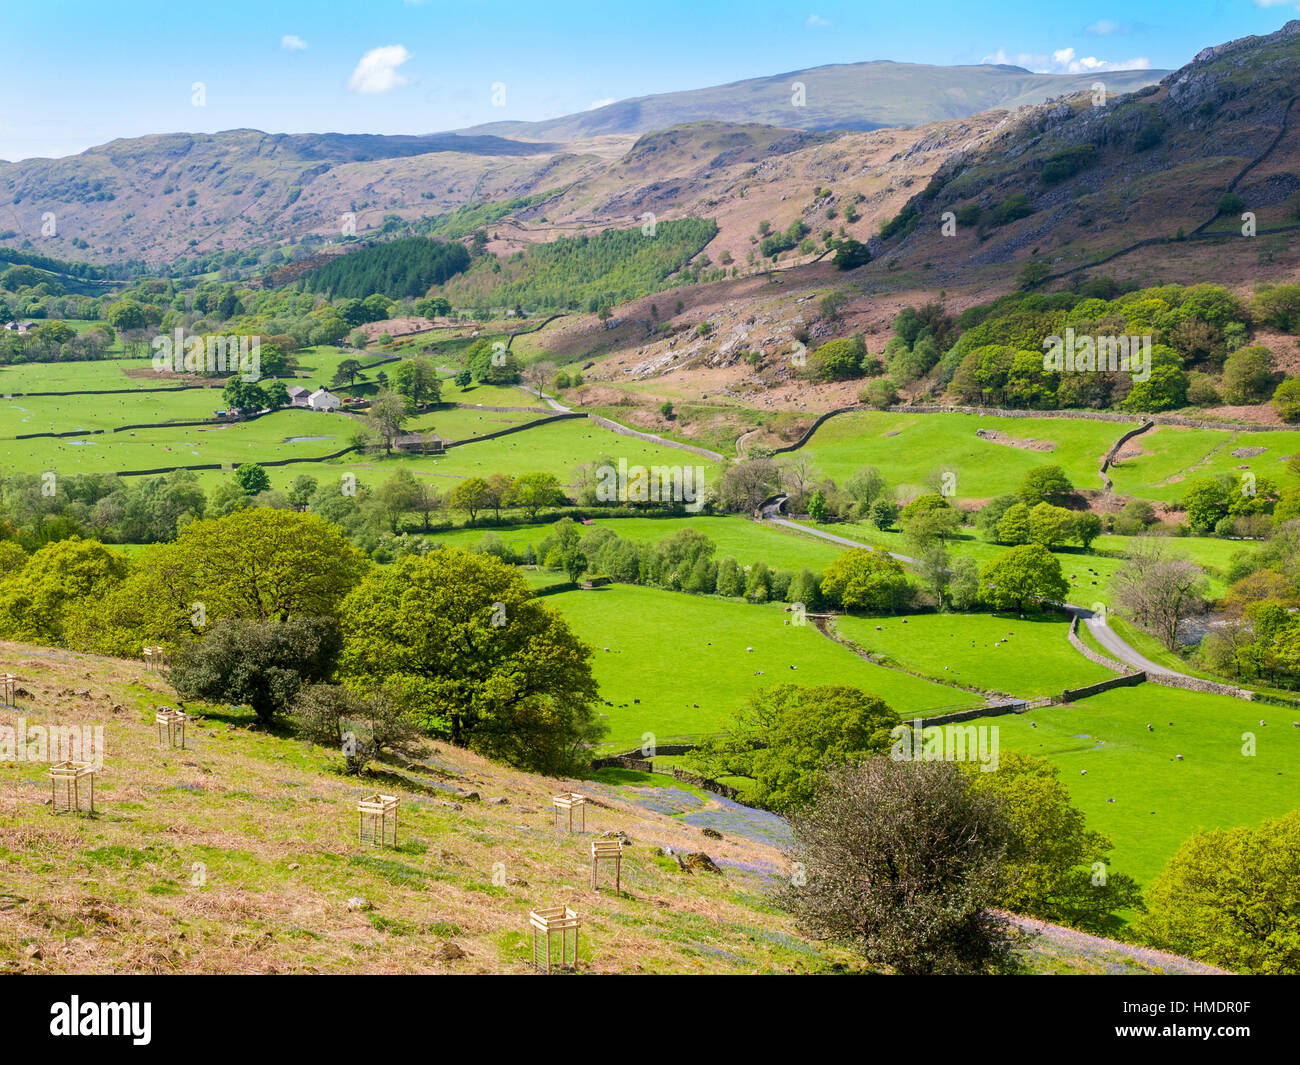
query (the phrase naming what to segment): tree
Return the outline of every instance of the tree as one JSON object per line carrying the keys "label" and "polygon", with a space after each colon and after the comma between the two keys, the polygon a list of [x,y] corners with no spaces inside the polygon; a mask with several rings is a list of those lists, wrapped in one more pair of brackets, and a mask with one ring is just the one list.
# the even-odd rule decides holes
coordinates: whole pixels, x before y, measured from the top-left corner
{"label": "tree", "polygon": [[386,454],[391,454],[395,443],[408,416],[408,408],[406,398],[396,393],[382,390],[371,403],[366,416],[364,433],[370,440],[373,446],[382,447]]}
{"label": "tree", "polygon": [[370,502],[377,514],[389,531],[395,534],[399,532],[401,523],[404,516],[415,509],[420,493],[420,486],[413,474],[407,470],[400,470],[394,474],[371,495]]}
{"label": "tree", "polygon": [[835,243],[836,250],[832,259],[833,265],[841,271],[851,270],[871,262],[871,255],[866,244],[852,239],[844,239]]}
{"label": "tree", "polygon": [[819,488],[813,494],[808,504],[808,514],[815,522],[825,522],[829,514],[829,509],[824,491]]}
{"label": "tree", "polygon": [[444,317],[450,315],[452,309],[450,301],[444,297],[432,297],[425,299],[416,299],[413,306],[415,313],[425,318]]}
{"label": "tree", "polygon": [[892,612],[904,606],[910,597],[911,589],[901,564],[889,555],[864,549],[849,549],[836,558],[823,573],[821,593],[830,602],[849,610],[856,609]]}
{"label": "tree", "polygon": [[1220,520],[1228,515],[1229,509],[1228,490],[1223,482],[1215,478],[1198,478],[1189,484],[1183,494],[1182,505],[1193,528],[1200,530],[1209,530],[1214,528]]}
{"label": "tree", "polygon": [[1159,947],[1205,960],[1242,973],[1300,975],[1300,812],[1293,811],[1257,826],[1204,831],[1186,839],[1147,892],[1148,912],[1137,925],[1144,938]]}
{"label": "tree", "polygon": [[530,473],[519,476],[510,487],[509,503],[524,509],[530,521],[535,520],[539,511],[544,508],[564,504],[566,498],[557,478],[553,474],[545,473]]}
{"label": "tree", "polygon": [[1023,502],[1032,507],[1042,502],[1050,502],[1058,505],[1074,493],[1074,488],[1061,466],[1047,465],[1030,469],[1024,474],[1018,494]]}
{"label": "tree", "polygon": [[318,486],[316,479],[308,475],[298,475],[291,483],[288,494],[289,501],[297,509],[301,511],[306,509],[312,496],[316,493]]}
{"label": "tree", "polygon": [[1260,403],[1268,399],[1274,390],[1274,358],[1269,349],[1260,343],[1241,348],[1229,354],[1224,365],[1222,392],[1224,401],[1230,404],[1249,404]]}
{"label": "tree", "polygon": [[495,473],[488,477],[486,483],[488,487],[487,504],[493,509],[495,518],[499,521],[501,507],[506,506],[511,496],[514,479],[504,473]]}
{"label": "tree", "polygon": [[1164,547],[1156,537],[1142,537],[1137,539],[1125,563],[1111,579],[1116,601],[1142,627],[1154,633],[1168,650],[1176,647],[1179,624],[1199,608],[1208,587],[1205,575],[1195,563],[1185,559],[1167,557]]}
{"label": "tree", "polygon": [[776,492],[780,484],[780,471],[769,458],[747,459],[727,468],[719,482],[718,499],[724,509],[736,512],[754,512],[766,500]]}
{"label": "tree", "polygon": [[247,413],[259,411],[268,405],[262,386],[256,383],[245,382],[237,377],[230,377],[223,389],[223,400],[229,409]]}
{"label": "tree", "polygon": [[880,531],[885,531],[892,527],[898,520],[899,506],[891,500],[882,498],[877,500],[872,504],[870,512],[872,524]]}
{"label": "tree", "polygon": [[1068,586],[1058,561],[1046,548],[1036,544],[1016,546],[995,557],[981,569],[980,577],[987,589],[987,596],[997,610],[1013,610],[1023,613],[1027,605],[1036,601],[1049,602],[1062,602],[1068,593]]}
{"label": "tree", "polygon": [[219,482],[213,489],[206,505],[206,515],[211,518],[222,518],[251,506],[252,497],[245,493],[237,481],[232,480]]}
{"label": "tree", "polygon": [[868,515],[877,501],[887,496],[888,486],[884,476],[874,467],[864,467],[850,476],[844,487],[857,505],[862,515]]}
{"label": "tree", "polygon": [[560,614],[537,601],[516,569],[489,556],[448,548],[419,557],[407,557],[370,573],[343,605],[344,648],[339,671],[347,684],[363,692],[389,689],[420,725],[432,733],[518,767],[551,774],[572,772],[587,759],[587,748],[603,730],[593,708],[597,690],[590,666],[591,649],[576,638]]}
{"label": "tree", "polygon": [[971,610],[979,604],[981,592],[978,565],[974,558],[967,557],[957,557],[952,563],[947,593],[952,606],[959,610]]}
{"label": "tree", "polygon": [[426,532],[430,531],[432,522],[432,516],[443,508],[445,503],[436,487],[426,480],[416,482],[415,492],[413,496],[411,509],[420,514],[422,522],[422,529]]}
{"label": "tree", "polygon": [[948,588],[952,578],[951,569],[951,558],[941,543],[934,543],[926,548],[920,556],[918,570],[921,579],[934,595],[936,604],[941,611],[946,604]]}
{"label": "tree", "polygon": [[234,480],[246,496],[252,496],[268,490],[271,486],[270,478],[263,467],[254,463],[244,463],[234,471]]}
{"label": "tree", "polygon": [[711,775],[738,775],[755,781],[747,797],[758,806],[783,813],[815,800],[820,774],[830,766],[854,764],[889,750],[892,730],[899,724],[899,715],[876,696],[847,685],[804,686],[782,683],[753,693],[724,737],[706,739],[692,755],[692,763]]}
{"label": "tree", "polygon": [[345,771],[353,775],[362,775],[371,760],[384,751],[413,756],[419,734],[413,723],[397,704],[382,691],[367,697],[360,696],[337,684],[315,683],[302,687],[292,705],[292,722],[295,734],[303,739],[343,753]]}
{"label": "tree", "polygon": [[288,406],[291,402],[286,384],[279,380],[272,380],[263,387],[263,392],[267,406],[273,409],[278,409]]}
{"label": "tree", "polygon": [[140,305],[133,300],[124,299],[109,306],[106,315],[106,319],[111,326],[120,331],[131,331],[144,329],[148,324]]}
{"label": "tree", "polygon": [[1073,520],[1072,535],[1080,544],[1084,551],[1089,551],[1092,544],[1102,531],[1102,522],[1100,516],[1090,511],[1085,511],[1076,515]]}
{"label": "tree", "polygon": [[341,361],[337,366],[331,382],[335,386],[352,386],[363,373],[363,366],[356,358],[348,358]]}
{"label": "tree", "polygon": [[1292,423],[1300,422],[1300,377],[1292,377],[1281,382],[1273,393],[1272,402],[1283,422]]}
{"label": "tree", "polygon": [[331,674],[342,641],[334,618],[302,617],[289,620],[218,619],[200,640],[181,642],[173,652],[167,678],[182,696],[251,707],[264,725],[289,709],[304,684],[324,680]]}
{"label": "tree", "polygon": [[469,524],[473,525],[479,512],[492,505],[491,491],[487,482],[480,478],[474,477],[463,480],[453,488],[449,498],[450,506],[455,509],[464,511],[468,515]]}
{"label": "tree", "polygon": [[902,525],[904,536],[915,550],[923,552],[935,545],[941,545],[956,536],[961,524],[961,514],[956,510],[948,506],[909,511],[910,505],[903,510]]}
{"label": "tree", "polygon": [[1186,406],[1189,376],[1177,366],[1166,363],[1152,366],[1149,379],[1145,381],[1135,381],[1128,395],[1120,405],[1123,410],[1138,412],[1159,412]]}
{"label": "tree", "polygon": [[126,557],[96,541],[73,536],[45,544],[26,559],[21,569],[0,584],[0,637],[25,642],[59,644],[63,642],[66,628],[76,615],[84,611],[97,611],[104,596],[128,575],[129,564]]}
{"label": "tree", "polygon": [[1036,505],[1030,510],[1028,518],[1029,541],[1050,549],[1066,542],[1073,535],[1075,528],[1075,518],[1069,510],[1044,502]]}
{"label": "tree", "polygon": [[454,382],[457,387],[462,390],[468,389],[471,385],[473,381],[472,371],[468,368],[463,368],[454,376]]}
{"label": "tree", "polygon": [[738,597],[744,594],[745,586],[744,574],[736,560],[732,557],[728,556],[719,563],[716,584],[717,594],[729,597]]}
{"label": "tree", "polygon": [[351,590],[367,567],[366,561],[338,527],[316,515],[256,506],[216,520],[192,521],[169,548],[168,567],[159,567],[157,579],[184,593],[190,603],[202,601],[208,620],[228,617],[261,620],[333,615],[343,597]]}
{"label": "tree", "polygon": [[1112,844],[1106,835],[1087,829],[1085,815],[1070,804],[1069,792],[1058,778],[1059,770],[1046,760],[1015,752],[1002,752],[996,772],[971,772],[972,790],[997,797],[1015,838],[1008,853],[1010,884],[1002,904],[1010,911],[1098,932],[1113,932],[1120,923],[1115,913],[1141,904],[1141,890],[1131,877],[1104,871]]}
{"label": "tree", "polygon": [[1007,507],[996,525],[996,538],[999,543],[1018,545],[1029,543],[1031,539],[1030,509],[1027,504],[1020,502]]}
{"label": "tree", "polygon": [[952,509],[945,497],[936,492],[930,492],[918,496],[907,504],[902,510],[901,517],[904,522],[916,515],[938,510]]}
{"label": "tree", "polygon": [[828,771],[814,803],[792,814],[793,856],[806,875],[781,890],[780,900],[808,936],[845,944],[873,964],[890,967],[900,974],[981,973],[1008,969],[1012,952],[1005,919],[993,911],[1006,891],[1005,853],[1012,840],[1011,830],[995,799],[972,791],[967,776],[950,763],[901,761],[880,757]]}
{"label": "tree", "polygon": [[429,359],[418,358],[400,361],[393,371],[394,390],[408,401],[408,410],[416,411],[428,404],[439,402],[441,394],[440,378],[433,363]]}

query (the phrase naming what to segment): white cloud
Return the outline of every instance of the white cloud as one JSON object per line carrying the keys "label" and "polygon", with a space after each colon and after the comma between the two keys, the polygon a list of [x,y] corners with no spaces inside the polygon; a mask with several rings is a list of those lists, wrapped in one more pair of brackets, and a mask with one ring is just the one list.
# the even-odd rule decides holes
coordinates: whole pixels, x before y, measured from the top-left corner
{"label": "white cloud", "polygon": [[1036,73],[1074,74],[1133,69],[1151,69],[1151,63],[1149,57],[1136,57],[1119,61],[1106,60],[1091,56],[1079,57],[1073,48],[1057,49],[1050,54],[1032,53],[1020,53],[1014,56],[1008,55],[1005,49],[999,48],[996,52],[983,58],[984,63],[1021,66]]}
{"label": "white cloud", "polygon": [[368,94],[387,92],[408,83],[409,79],[398,71],[399,67],[411,58],[411,54],[402,44],[373,48],[363,56],[349,79],[349,88],[359,93]]}
{"label": "white cloud", "polygon": [[288,34],[281,37],[280,42],[281,48],[288,51],[299,51],[308,49],[308,44],[298,36],[293,34]]}
{"label": "white cloud", "polygon": [[604,98],[595,100],[588,104],[586,110],[591,111],[607,106],[616,102],[616,98]]}
{"label": "white cloud", "polygon": [[1085,28],[1085,33],[1090,35],[1099,36],[1108,36],[1125,31],[1125,27],[1118,23],[1108,19],[1103,18]]}
{"label": "white cloud", "polygon": [[806,27],[823,27],[831,25],[830,20],[814,13],[809,15],[806,21]]}

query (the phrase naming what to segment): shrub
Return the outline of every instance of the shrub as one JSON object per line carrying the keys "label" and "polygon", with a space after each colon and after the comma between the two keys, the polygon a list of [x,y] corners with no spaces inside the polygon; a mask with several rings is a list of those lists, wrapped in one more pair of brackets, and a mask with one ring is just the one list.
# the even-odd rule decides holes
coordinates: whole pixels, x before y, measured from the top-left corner
{"label": "shrub", "polygon": [[293,705],[292,720],[296,735],[310,742],[343,752],[346,772],[358,775],[384,750],[410,754],[419,736],[413,723],[388,694],[381,691],[369,697],[361,697],[339,685],[319,683],[302,688]]}
{"label": "shrub", "polygon": [[806,877],[782,889],[779,898],[807,935],[843,943],[872,963],[891,967],[900,974],[977,973],[1007,968],[1011,954],[1005,919],[993,911],[1006,889],[1005,854],[1014,837],[996,799],[972,792],[968,778],[950,763],[902,761],[881,757],[829,771],[813,804],[792,814],[793,856],[806,871]]}
{"label": "shrub", "polygon": [[217,620],[201,640],[182,645],[174,653],[168,679],[182,696],[251,707],[264,724],[290,708],[303,686],[329,677],[342,644],[337,623],[330,618],[304,617],[285,621]]}

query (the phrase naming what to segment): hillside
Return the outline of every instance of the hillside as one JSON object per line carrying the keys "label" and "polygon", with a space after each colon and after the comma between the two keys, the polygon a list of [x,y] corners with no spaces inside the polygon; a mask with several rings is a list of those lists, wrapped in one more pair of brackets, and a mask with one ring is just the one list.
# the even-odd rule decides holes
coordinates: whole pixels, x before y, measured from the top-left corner
{"label": "hillside", "polygon": [[[0,162],[0,240],[66,258],[108,262],[128,257],[158,264],[220,251],[338,240],[343,214],[353,213],[358,234],[378,229],[390,215],[412,222],[474,204],[553,190],[600,176],[646,133],[693,122],[771,128],[765,139],[786,142],[777,155],[810,142],[789,137],[789,130],[859,130],[915,126],[967,117],[990,109],[1013,108],[1089,88],[1093,77],[1033,74],[1010,66],[942,67],[880,62],[797,71],[725,86],[628,101],[546,123],[499,123],[471,130],[422,136],[265,133],[246,129],[207,134],[171,133],[115,141],[66,158]],[[597,183],[601,199],[574,200],[586,224],[608,225],[647,197],[637,189],[646,180],[634,150],[631,159]],[[661,151],[654,157],[658,200],[684,213],[709,189],[694,179],[665,197],[664,179],[691,159],[683,152]],[[1111,91],[1123,91],[1155,81],[1160,71],[1120,71],[1105,75]],[[806,106],[791,106],[791,82],[805,82]],[[840,161],[846,171],[855,157],[856,141],[845,141]],[[42,236],[41,215],[54,212],[57,232]],[[754,163],[768,154],[763,150],[744,160],[733,149],[730,164]]]}
{"label": "hillside", "polygon": [[[1110,71],[1105,74],[1044,74],[1009,65],[940,66],[886,61],[872,61],[802,69],[710,87],[631,98],[569,116],[536,122],[495,122],[460,131],[468,135],[491,135],[532,140],[559,139],[645,132],[698,121],[755,123],[809,130],[869,130],[889,126],[917,126],[995,109],[1013,109],[1042,102],[1053,97],[1087,91],[1100,78],[1112,92],[1128,92],[1159,80],[1167,71],[1151,70]],[[795,82],[805,87],[804,102],[794,104]]]}
{"label": "hillside", "polygon": [[[581,914],[580,969],[589,973],[824,972],[856,968],[848,954],[803,941],[767,895],[783,870],[780,821],[684,786],[664,787],[667,778],[607,773],[602,781],[555,781],[509,770],[439,743],[414,762],[383,766],[363,782],[340,775],[333,753],[249,728],[252,718],[237,710],[195,707],[184,752],[160,747],[152,719],[155,706],[177,701],[160,676],[135,662],[1,643],[5,667],[19,675],[19,709],[0,711],[4,726],[67,724],[104,728],[106,764],[96,781],[94,819],[50,816],[46,765],[20,760],[0,763],[0,860],[0,970],[46,973],[523,972],[529,969],[528,909],[567,902]],[[1027,920],[1026,967],[1039,973],[1214,972],[1209,966]],[[379,788],[401,798],[399,847],[383,850],[356,842],[356,799]],[[588,840],[598,832],[623,832],[631,840],[622,865],[623,895],[589,889]],[[588,836],[556,834],[549,798],[571,787],[589,795]],[[707,853],[721,871],[684,873],[667,851]]]}
{"label": "hillside", "polygon": [[[652,304],[662,313],[666,300],[642,299],[617,309],[609,323],[569,318],[534,342],[549,357],[563,364],[580,355],[603,357],[585,376],[584,404],[654,407],[661,399],[779,411],[821,411],[856,402],[861,382],[818,385],[799,380],[787,361],[799,338],[810,347],[834,337],[862,332],[872,353],[883,349],[898,311],[940,299],[951,315],[1029,284],[1051,292],[1103,276],[1136,286],[1214,282],[1248,299],[1260,283],[1289,283],[1300,277],[1296,198],[1300,191],[1300,132],[1294,103],[1300,94],[1300,22],[1292,21],[1275,33],[1210,48],[1156,85],[1095,107],[1091,94],[907,131],[850,134],[760,165],[753,181],[772,175],[772,186],[740,186],[714,195],[721,233],[707,251],[745,262],[741,275],[676,289],[683,330],[708,321],[711,335],[649,334]],[[816,230],[832,210],[837,234],[849,203],[861,214],[844,232],[871,245],[873,262],[843,274],[823,258],[787,253],[766,273],[751,258],[754,227],[767,218],[776,230],[799,218]],[[1264,330],[1259,335],[1284,369],[1300,364],[1294,338]],[[1270,421],[1271,410],[1224,407],[1216,415]],[[893,153],[861,158],[872,138],[893,138]],[[592,186],[629,167],[626,159],[587,181]],[[1253,213],[1257,236],[1242,236],[1244,212]],[[821,308],[827,294],[837,301],[833,314]],[[741,431],[755,425],[719,416]],[[862,167],[843,166],[855,150]],[[761,351],[761,370],[745,357]],[[640,410],[627,418],[648,428]]]}
{"label": "hillside", "polygon": [[[1293,106],[1300,95],[1300,20],[1293,20],[1272,35],[1246,38],[1202,51],[1191,63],[1144,90],[1098,106],[1086,95],[1017,114],[978,147],[950,156],[928,187],[910,199],[903,235],[885,242],[885,254],[911,266],[933,262],[935,282],[1008,279],[1014,269],[1038,263],[1050,279],[1104,264],[1108,275],[1133,279],[1253,283],[1262,271],[1274,276],[1297,266],[1295,242],[1287,236],[1300,222],[1285,202],[1300,189],[1300,134]],[[995,209],[1014,193],[1027,194],[1031,211],[1026,217],[1000,224]],[[941,233],[942,212],[966,210],[972,219],[961,218],[955,237]],[[1242,212],[1255,213],[1258,236],[1242,240]],[[1221,198],[1231,192],[1239,198],[1221,206]]]}

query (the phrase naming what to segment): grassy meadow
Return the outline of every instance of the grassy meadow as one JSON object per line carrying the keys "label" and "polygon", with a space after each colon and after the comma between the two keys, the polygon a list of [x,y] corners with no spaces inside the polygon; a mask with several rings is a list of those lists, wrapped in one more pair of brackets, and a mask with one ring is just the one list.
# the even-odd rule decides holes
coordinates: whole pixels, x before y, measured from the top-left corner
{"label": "grassy meadow", "polygon": [[811,625],[789,625],[790,616],[781,605],[753,605],[734,600],[692,595],[636,586],[618,585],[589,591],[565,592],[547,597],[546,604],[561,611],[577,635],[594,648],[594,671],[601,697],[614,705],[602,707],[609,730],[604,746],[621,751],[639,747],[648,731],[661,743],[724,732],[736,710],[751,693],[775,683],[855,685],[877,695],[901,713],[912,716],[982,705],[979,696],[872,664],[825,637]]}

